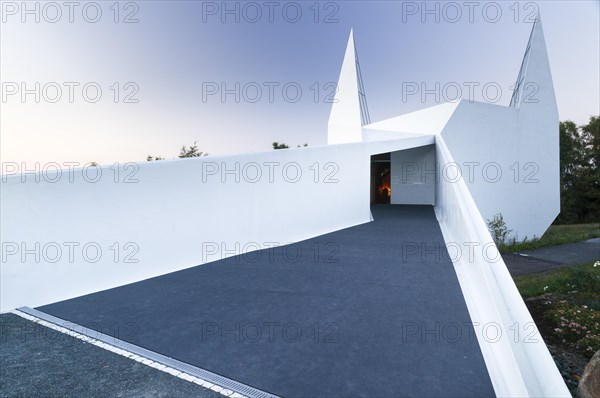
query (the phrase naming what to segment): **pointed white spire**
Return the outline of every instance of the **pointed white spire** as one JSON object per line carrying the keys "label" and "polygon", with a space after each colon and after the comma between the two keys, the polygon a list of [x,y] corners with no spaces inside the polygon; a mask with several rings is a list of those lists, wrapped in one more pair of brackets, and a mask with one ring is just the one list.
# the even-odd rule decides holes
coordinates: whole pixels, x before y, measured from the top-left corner
{"label": "pointed white spire", "polygon": [[336,94],[331,110],[328,126],[328,144],[335,144],[362,141],[362,125],[370,123],[362,81],[360,74],[360,67],[357,57],[354,40],[353,31],[351,30],[349,37],[343,62],[338,82]]}
{"label": "pointed white spire", "polygon": [[522,63],[511,100],[510,106],[518,108],[528,107],[533,105],[540,109],[544,108],[548,111],[555,111],[557,107],[547,51],[546,47],[541,18],[538,13],[531,32],[529,40]]}

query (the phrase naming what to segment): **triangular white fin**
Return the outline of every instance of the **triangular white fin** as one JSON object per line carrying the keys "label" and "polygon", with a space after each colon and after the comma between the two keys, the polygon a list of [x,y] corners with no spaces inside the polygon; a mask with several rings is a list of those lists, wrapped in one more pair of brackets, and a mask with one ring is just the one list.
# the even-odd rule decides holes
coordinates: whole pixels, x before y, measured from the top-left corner
{"label": "triangular white fin", "polygon": [[549,62],[540,15],[538,14],[532,28],[517,80],[515,84],[510,103],[510,107],[520,108],[524,105],[529,104],[535,104],[539,107],[545,107],[549,110],[556,110],[556,102]]}
{"label": "triangular white fin", "polygon": [[364,87],[354,41],[353,31],[351,30],[349,37],[343,62],[338,81],[336,94],[332,106],[328,126],[328,144],[333,144],[353,142],[360,142],[362,139],[362,126],[370,123],[370,118],[367,105]]}

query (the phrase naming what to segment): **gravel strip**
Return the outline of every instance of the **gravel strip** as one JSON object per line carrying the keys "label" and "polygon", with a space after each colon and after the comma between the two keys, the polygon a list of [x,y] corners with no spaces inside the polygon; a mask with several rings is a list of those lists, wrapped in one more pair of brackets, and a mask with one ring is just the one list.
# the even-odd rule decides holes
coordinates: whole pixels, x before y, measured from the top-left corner
{"label": "gravel strip", "polygon": [[83,341],[24,319],[14,314],[0,314],[0,397],[167,397],[190,397],[223,398],[223,395],[124,357]]}

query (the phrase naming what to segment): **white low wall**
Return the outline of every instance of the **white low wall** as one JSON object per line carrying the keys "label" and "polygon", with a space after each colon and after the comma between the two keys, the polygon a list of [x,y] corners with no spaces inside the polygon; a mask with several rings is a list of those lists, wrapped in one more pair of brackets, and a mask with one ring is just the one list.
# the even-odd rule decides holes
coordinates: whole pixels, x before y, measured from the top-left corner
{"label": "white low wall", "polygon": [[413,139],[302,148],[232,156],[195,158],[101,167],[101,176],[96,182],[96,168],[65,170],[60,175],[49,171],[36,174],[3,176],[0,194],[2,250],[0,288],[0,311],[6,311],[22,306],[38,306],[126,284],[257,249],[294,242],[370,221],[369,172],[371,154],[432,144],[432,137],[417,137]]}
{"label": "white low wall", "polygon": [[[460,283],[482,352],[497,396],[506,397],[568,397],[570,394],[513,281],[504,262],[500,256],[484,221],[462,177],[455,182],[440,177],[437,187],[435,210]],[[442,137],[438,136],[436,140],[437,159],[441,167],[454,161]]]}
{"label": "white low wall", "polygon": [[[274,244],[284,244],[370,221],[368,204],[369,162],[363,146],[355,145],[342,147],[317,147],[225,157],[208,157],[144,163],[121,168],[116,183],[114,169],[102,166],[102,176],[96,183],[85,181],[83,170],[73,170],[73,182],[65,172],[55,183],[48,182],[42,177],[37,184],[33,174],[23,183],[20,176],[8,177],[2,184],[2,259],[1,302],[3,311],[24,305],[35,306],[82,295],[155,276]],[[57,243],[63,254],[53,264],[56,250]],[[95,263],[98,246],[103,252]],[[73,257],[69,259],[69,247],[74,247]],[[96,171],[92,168],[88,174],[93,177]]]}

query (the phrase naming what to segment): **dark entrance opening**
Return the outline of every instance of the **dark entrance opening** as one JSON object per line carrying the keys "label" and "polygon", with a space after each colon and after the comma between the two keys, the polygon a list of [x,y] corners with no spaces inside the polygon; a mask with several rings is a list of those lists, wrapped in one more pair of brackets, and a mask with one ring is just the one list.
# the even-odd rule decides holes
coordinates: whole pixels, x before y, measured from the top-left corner
{"label": "dark entrance opening", "polygon": [[391,189],[390,174],[391,170],[390,153],[384,153],[371,156],[371,203],[382,204],[389,204],[391,196]]}

